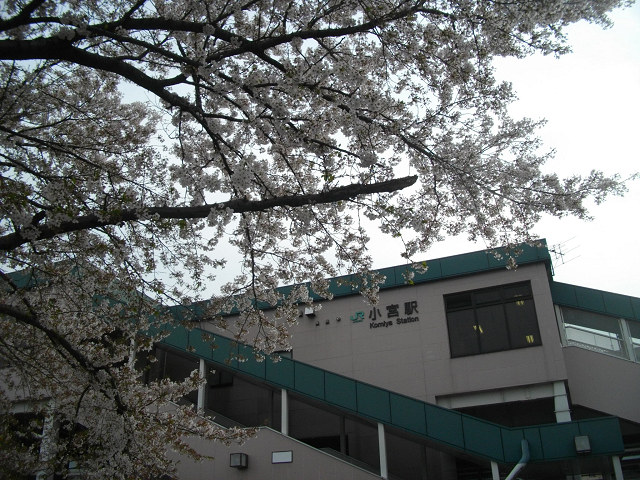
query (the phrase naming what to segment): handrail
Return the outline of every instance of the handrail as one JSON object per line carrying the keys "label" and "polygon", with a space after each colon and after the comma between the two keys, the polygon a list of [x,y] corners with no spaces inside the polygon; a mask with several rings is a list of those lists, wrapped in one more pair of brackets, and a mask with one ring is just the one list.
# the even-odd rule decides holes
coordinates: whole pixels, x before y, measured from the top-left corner
{"label": "handrail", "polygon": [[[609,332],[611,335],[602,334],[589,328],[578,325],[565,323],[561,325],[565,332],[563,343],[564,346],[573,346],[594,352],[619,358],[637,363],[640,363],[640,356],[636,352],[640,347],[640,343],[633,338],[628,339],[628,343],[624,337],[624,332],[622,338],[618,337],[615,332]],[[593,336],[593,342],[588,338],[577,338],[569,334],[570,330],[576,330]],[[611,348],[601,342],[598,344],[598,337],[611,343]]]}
{"label": "handrail", "polygon": [[[614,332],[609,332],[609,335],[578,325],[570,324],[565,324],[565,331],[574,330],[593,336],[593,343],[589,342],[587,338],[585,341],[575,338],[566,337],[568,341],[575,341],[581,343],[587,344],[613,351],[624,351],[624,343],[622,339],[617,336]],[[598,338],[602,339],[611,344],[611,348],[607,348],[607,346],[596,343]]]}

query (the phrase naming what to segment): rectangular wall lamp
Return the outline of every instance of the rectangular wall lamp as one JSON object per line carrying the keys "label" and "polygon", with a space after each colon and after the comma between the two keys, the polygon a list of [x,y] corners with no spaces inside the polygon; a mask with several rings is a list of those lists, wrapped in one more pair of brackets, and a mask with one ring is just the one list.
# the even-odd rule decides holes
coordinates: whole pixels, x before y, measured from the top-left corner
{"label": "rectangular wall lamp", "polygon": [[579,454],[589,454],[591,451],[590,441],[589,436],[575,436],[574,438],[576,453]]}
{"label": "rectangular wall lamp", "polygon": [[244,453],[230,453],[230,467],[241,469],[244,469],[248,467],[248,455]]}

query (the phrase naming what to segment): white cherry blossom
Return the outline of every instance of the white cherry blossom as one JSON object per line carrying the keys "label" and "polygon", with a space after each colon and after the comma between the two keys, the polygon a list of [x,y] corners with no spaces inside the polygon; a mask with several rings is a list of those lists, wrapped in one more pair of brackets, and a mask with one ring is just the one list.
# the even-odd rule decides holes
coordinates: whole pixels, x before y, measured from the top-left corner
{"label": "white cherry blossom", "polygon": [[[408,262],[448,234],[465,234],[493,245],[532,240],[532,227],[542,214],[588,216],[584,201],[624,192],[624,184],[599,172],[565,179],[540,171],[550,154],[540,149],[534,120],[510,118],[506,107],[516,97],[509,84],[496,82],[491,61],[497,56],[560,55],[568,51],[562,28],[581,19],[607,25],[607,12],[626,3],[621,0],[527,0],[515,2],[398,0],[381,1],[309,0],[121,0],[11,0],[0,3],[0,359],[0,434],[15,445],[0,452],[0,464],[18,475],[40,470],[63,471],[73,459],[95,478],[148,478],[172,472],[167,446],[197,457],[184,441],[185,430],[225,441],[242,438],[247,432],[216,429],[187,407],[168,412],[160,407],[183,396],[202,382],[196,373],[182,382],[159,381],[144,384],[141,368],[158,338],[143,335],[151,326],[174,322],[166,306],[208,300],[206,318],[182,318],[183,322],[211,321],[267,354],[288,346],[288,327],[296,323],[300,304],[312,305],[311,291],[330,300],[327,277],[345,273],[361,274],[356,282],[366,299],[375,303],[380,276],[371,272],[367,239],[380,234],[403,238]],[[10,412],[11,394],[31,399],[36,417],[60,425],[66,435],[44,454],[18,439],[43,429],[43,423],[21,425]],[[226,241],[242,260],[242,271],[231,282],[218,280],[229,258],[219,246]],[[273,317],[255,308],[260,301],[275,307]],[[301,284],[286,296],[275,288],[284,284]],[[222,314],[234,309],[240,311],[238,324]],[[362,227],[364,218],[373,220],[380,232]],[[219,295],[211,299],[202,296],[214,284]]]}

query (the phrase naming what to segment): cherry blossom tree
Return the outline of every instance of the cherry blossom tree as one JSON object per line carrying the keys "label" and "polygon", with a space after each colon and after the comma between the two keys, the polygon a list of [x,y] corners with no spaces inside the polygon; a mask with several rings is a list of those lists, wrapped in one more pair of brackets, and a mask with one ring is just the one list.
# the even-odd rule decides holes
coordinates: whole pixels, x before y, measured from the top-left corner
{"label": "cherry blossom tree", "polygon": [[[153,322],[171,322],[165,306],[198,302],[213,284],[219,285],[206,318],[267,353],[287,347],[287,326],[296,321],[299,302],[310,302],[309,287],[329,298],[324,278],[341,273],[360,273],[363,291],[375,300],[375,278],[370,278],[367,243],[374,230],[402,239],[408,261],[447,235],[465,234],[493,245],[532,239],[532,228],[542,214],[588,216],[584,202],[623,192],[624,184],[599,172],[563,179],[541,170],[550,153],[541,152],[532,119],[512,119],[506,110],[515,95],[509,84],[495,81],[491,60],[497,56],[524,57],[535,52],[558,55],[568,51],[562,28],[583,19],[607,26],[607,12],[626,3],[618,0],[535,1],[411,0],[121,0],[6,0],[0,7],[0,279],[0,358],[3,363],[0,400],[0,462],[16,475],[65,470],[71,460],[96,478],[144,478],[171,472],[166,446],[197,456],[182,439],[186,431],[229,442],[243,433],[216,428],[185,407],[169,413],[158,407],[183,395],[203,381],[196,374],[182,382],[144,382],[139,360],[157,338],[143,334]],[[215,275],[225,270],[229,247],[243,260],[238,277],[217,281]],[[32,421],[18,420],[11,405],[29,399]],[[60,431],[58,440],[50,445],[36,436],[48,428]],[[278,307],[272,317],[254,308],[258,300]],[[238,323],[225,325],[224,311],[239,310]],[[288,283],[301,285],[285,295],[274,287]]]}

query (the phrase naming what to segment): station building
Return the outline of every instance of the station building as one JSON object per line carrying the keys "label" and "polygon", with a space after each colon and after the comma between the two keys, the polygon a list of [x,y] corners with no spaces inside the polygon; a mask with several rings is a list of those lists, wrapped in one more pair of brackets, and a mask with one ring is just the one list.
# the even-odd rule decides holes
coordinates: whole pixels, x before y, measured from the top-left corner
{"label": "station building", "polygon": [[[292,351],[257,362],[249,346],[239,345],[215,331],[203,318],[200,329],[176,329],[155,348],[158,359],[151,376],[180,379],[196,368],[207,375],[207,385],[185,398],[222,426],[259,426],[259,432],[242,445],[228,446],[193,439],[193,444],[215,459],[195,464],[181,459],[178,472],[180,480],[200,479],[407,479],[617,479],[640,479],[640,299],[553,281],[550,254],[542,241],[539,246],[521,245],[516,269],[506,269],[506,256],[483,251],[426,261],[427,271],[406,265],[379,270],[385,278],[377,306],[368,304],[348,277],[331,279],[332,301],[316,300],[322,309],[301,306],[299,324],[292,329]],[[202,333],[215,335],[215,349]]]}

